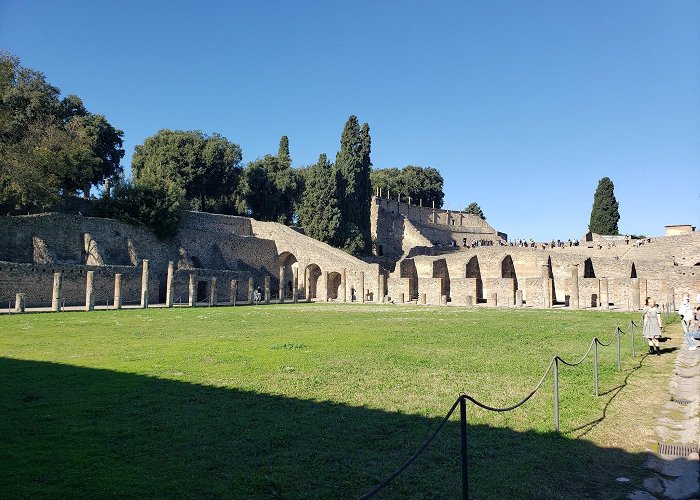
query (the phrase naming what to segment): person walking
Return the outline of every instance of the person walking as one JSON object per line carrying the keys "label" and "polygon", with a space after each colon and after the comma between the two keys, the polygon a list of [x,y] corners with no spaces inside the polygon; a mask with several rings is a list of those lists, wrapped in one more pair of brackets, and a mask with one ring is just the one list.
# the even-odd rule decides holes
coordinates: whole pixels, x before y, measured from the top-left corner
{"label": "person walking", "polygon": [[660,355],[659,339],[661,335],[662,323],[661,315],[657,307],[655,300],[651,298],[648,308],[645,310],[643,320],[643,336],[648,340],[649,346],[649,354],[653,354]]}

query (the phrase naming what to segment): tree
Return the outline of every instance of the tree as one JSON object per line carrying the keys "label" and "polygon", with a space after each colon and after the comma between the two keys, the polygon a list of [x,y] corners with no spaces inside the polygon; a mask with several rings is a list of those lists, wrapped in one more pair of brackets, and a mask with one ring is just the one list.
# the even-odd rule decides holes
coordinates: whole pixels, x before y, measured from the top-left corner
{"label": "tree", "polygon": [[152,186],[163,185],[175,191],[182,190],[191,207],[203,211],[232,196],[238,186],[242,172],[240,165],[242,154],[240,146],[231,142],[219,134],[208,136],[200,131],[185,131],[164,129],[145,140],[143,145],[136,146],[132,162],[132,170],[136,184]]}
{"label": "tree", "polygon": [[472,214],[477,216],[481,218],[482,220],[486,220],[486,218],[482,210],[479,205],[475,202],[471,202],[465,209],[464,212],[468,214]]}
{"label": "tree", "polygon": [[326,155],[321,154],[317,163],[306,169],[304,176],[305,180],[305,187],[299,209],[299,223],[304,229],[306,234],[318,240],[334,245],[338,239],[338,231],[341,219],[341,215],[338,203],[336,173],[332,164],[328,162]]}
{"label": "tree", "polygon": [[594,199],[590,218],[589,229],[592,233],[604,235],[619,235],[618,224],[620,218],[619,209],[619,205],[614,195],[614,187],[613,183],[608,177],[604,177],[599,182],[594,195]]}
{"label": "tree", "polygon": [[246,211],[253,217],[259,220],[279,222],[285,224],[291,224],[295,218],[295,207],[301,191],[301,178],[291,167],[287,137],[283,136],[280,141],[280,145],[277,156],[267,155],[263,158],[250,163],[245,171],[240,192],[245,204]]}
{"label": "tree", "polygon": [[341,147],[336,156],[335,168],[338,181],[338,196],[341,213],[341,221],[339,231],[339,245],[350,253],[355,254],[369,253],[370,247],[370,208],[371,190],[370,179],[371,163],[370,159],[371,147],[371,139],[367,122],[360,127],[356,115],[351,115],[346,123],[341,138]]}
{"label": "tree", "polygon": [[79,97],[71,94],[61,100],[59,89],[48,83],[42,73],[22,67],[18,59],[5,51],[0,51],[0,209],[7,212],[32,211],[49,208],[64,197],[74,195],[81,190],[87,197],[92,186],[99,184],[105,178],[117,178],[123,172],[120,163],[125,151],[121,149],[123,132],[114,128],[104,116],[88,112]]}

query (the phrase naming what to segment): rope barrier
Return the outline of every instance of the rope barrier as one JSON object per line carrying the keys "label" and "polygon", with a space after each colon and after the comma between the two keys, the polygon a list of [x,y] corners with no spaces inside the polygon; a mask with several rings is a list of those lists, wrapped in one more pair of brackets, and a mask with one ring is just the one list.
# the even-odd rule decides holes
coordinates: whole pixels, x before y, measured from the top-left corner
{"label": "rope barrier", "polygon": [[598,341],[596,342],[603,347],[605,347],[610,346],[615,338],[615,336],[614,335],[608,343],[604,343],[599,339],[596,337],[595,336],[594,341]]}
{"label": "rope barrier", "polygon": [[595,338],[594,340],[592,340],[587,351],[584,355],[578,362],[574,363],[568,362],[558,356],[554,356],[565,365],[574,367],[580,365],[587,357],[590,353],[593,347]]}

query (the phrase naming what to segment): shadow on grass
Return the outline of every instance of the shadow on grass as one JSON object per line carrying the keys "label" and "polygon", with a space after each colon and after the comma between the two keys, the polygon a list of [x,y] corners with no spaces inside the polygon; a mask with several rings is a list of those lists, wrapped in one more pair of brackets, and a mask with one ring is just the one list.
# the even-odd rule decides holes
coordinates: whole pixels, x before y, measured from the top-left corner
{"label": "shadow on grass", "polygon": [[[179,382],[137,375],[50,363],[0,358],[0,495],[4,497],[217,497],[354,498],[366,492],[405,460],[440,420],[320,401],[311,401]],[[590,443],[550,433],[524,432],[475,424],[469,427],[470,494],[474,498],[602,498],[623,497],[644,471],[640,468],[647,455],[597,447]],[[448,498],[460,496],[459,423],[451,420],[438,438],[418,460],[377,497]],[[635,479],[627,486],[614,480],[621,475]]]}

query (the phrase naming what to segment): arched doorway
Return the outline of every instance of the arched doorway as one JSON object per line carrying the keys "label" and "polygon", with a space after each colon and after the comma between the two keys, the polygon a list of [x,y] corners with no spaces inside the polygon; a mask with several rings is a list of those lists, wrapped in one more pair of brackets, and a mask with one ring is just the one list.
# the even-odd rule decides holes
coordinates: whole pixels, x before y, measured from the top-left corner
{"label": "arched doorway", "polygon": [[278,288],[283,291],[285,298],[290,299],[293,297],[293,289],[296,278],[298,287],[298,271],[299,265],[295,256],[290,252],[284,252],[279,255],[280,274],[279,278],[281,281]]}
{"label": "arched doorway", "polygon": [[318,285],[320,278],[322,274],[321,270],[319,266],[315,264],[311,264],[306,267],[305,272],[305,283],[304,288],[306,300],[310,300],[317,297]]}
{"label": "arched doorway", "polygon": [[450,277],[448,267],[445,259],[438,259],[433,262],[433,278],[442,278],[441,291],[441,295],[446,295],[449,299],[450,293]]}
{"label": "arched doorway", "polygon": [[[501,262],[501,277],[506,278],[513,279],[513,289],[514,295],[518,288],[518,283],[517,276],[512,258],[510,255],[506,255]],[[515,299],[515,294],[512,298],[513,302]]]}
{"label": "arched doorway", "polygon": [[337,299],[339,295],[339,291],[342,279],[340,273],[336,272],[330,272],[328,275],[328,281],[327,285],[328,293],[328,300]]}
{"label": "arched doorway", "polygon": [[483,285],[478,258],[477,256],[473,256],[467,263],[465,267],[465,278],[471,278],[476,280],[476,294],[475,301],[483,301]]}
{"label": "arched doorway", "polygon": [[587,258],[584,262],[584,278],[596,278],[595,273],[591,258]]}

